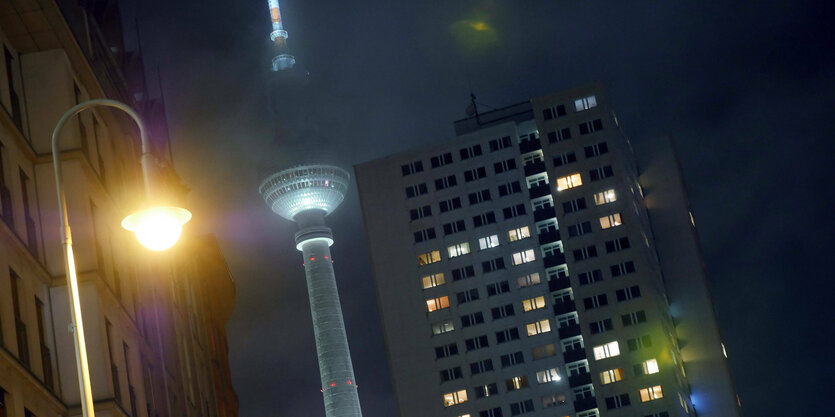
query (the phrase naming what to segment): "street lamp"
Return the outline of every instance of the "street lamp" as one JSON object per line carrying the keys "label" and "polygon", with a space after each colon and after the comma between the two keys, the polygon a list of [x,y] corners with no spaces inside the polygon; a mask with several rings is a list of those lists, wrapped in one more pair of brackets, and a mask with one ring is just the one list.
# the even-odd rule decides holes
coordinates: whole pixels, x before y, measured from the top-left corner
{"label": "street lamp", "polygon": [[[58,144],[60,130],[69,119],[88,108],[96,106],[114,107],[123,111],[133,118],[139,128],[142,152],[141,161],[146,197],[153,197],[150,184],[151,156],[145,127],[140,117],[132,108],[118,101],[106,99],[95,99],[78,104],[67,111],[59,120],[52,134],[52,150],[59,207],[59,215],[62,223],[61,236],[64,247],[65,270],[69,292],[69,300],[72,313],[72,322],[83,417],[95,417],[86,347],[80,304],[75,262],[72,247],[71,230],[68,222],[66,197],[63,188],[60,152]],[[184,224],[190,220],[191,214],[187,209],[169,206],[153,206],[128,216],[121,222],[124,228],[135,233],[140,243],[152,250],[161,251],[173,246],[179,238]]]}

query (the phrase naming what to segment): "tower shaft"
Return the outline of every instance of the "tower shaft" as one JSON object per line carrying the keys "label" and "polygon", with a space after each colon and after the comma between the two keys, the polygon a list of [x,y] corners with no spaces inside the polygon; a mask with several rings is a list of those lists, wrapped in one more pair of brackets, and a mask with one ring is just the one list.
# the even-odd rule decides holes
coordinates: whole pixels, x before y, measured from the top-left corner
{"label": "tower shaft", "polygon": [[333,243],[331,230],[324,225],[324,212],[318,209],[300,213],[298,217],[300,230],[296,235],[297,248],[302,251],[316,344],[322,389],[327,417],[362,417],[355,379],[329,246]]}

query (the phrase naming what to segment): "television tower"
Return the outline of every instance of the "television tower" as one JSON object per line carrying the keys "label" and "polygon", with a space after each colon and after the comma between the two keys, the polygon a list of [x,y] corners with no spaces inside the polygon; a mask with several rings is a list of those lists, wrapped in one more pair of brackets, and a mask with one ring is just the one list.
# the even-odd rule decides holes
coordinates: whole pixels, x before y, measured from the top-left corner
{"label": "television tower", "polygon": [[[294,163],[287,160],[287,154],[312,155],[319,159],[323,158],[321,150],[314,152],[297,152],[306,144],[301,121],[291,119],[303,116],[296,111],[287,111],[277,114],[284,118],[277,133],[282,154],[268,165],[279,167],[268,171],[259,185],[259,191],[267,204],[279,216],[297,223],[299,229],[295,236],[296,249],[302,252],[315,338],[326,417],[358,417],[362,416],[331,255],[329,248],[334,242],[331,229],[325,225],[325,217],[343,202],[351,177],[344,169],[317,161],[310,163]],[[272,70],[282,75],[284,82],[278,84],[282,89],[278,94],[288,93],[290,99],[305,89],[299,90],[299,78],[293,77],[295,61],[286,46],[287,33],[283,28],[277,0],[268,0],[272,22],[271,38],[278,54],[272,59]]]}

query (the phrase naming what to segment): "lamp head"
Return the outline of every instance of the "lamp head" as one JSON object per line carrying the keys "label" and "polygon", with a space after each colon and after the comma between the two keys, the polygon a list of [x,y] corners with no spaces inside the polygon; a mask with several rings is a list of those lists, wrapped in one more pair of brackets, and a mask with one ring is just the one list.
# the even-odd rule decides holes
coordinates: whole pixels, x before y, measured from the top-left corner
{"label": "lamp head", "polygon": [[170,206],[153,206],[134,213],[126,217],[122,222],[123,228],[134,233],[141,244],[152,251],[163,251],[173,246],[180,238],[183,225],[191,219],[192,215],[189,211],[183,208]]}

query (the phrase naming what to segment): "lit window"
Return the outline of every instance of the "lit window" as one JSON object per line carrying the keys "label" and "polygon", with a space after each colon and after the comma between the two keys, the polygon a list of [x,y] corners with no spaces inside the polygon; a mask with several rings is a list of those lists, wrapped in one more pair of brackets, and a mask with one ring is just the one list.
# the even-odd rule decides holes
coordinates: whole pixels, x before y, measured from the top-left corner
{"label": "lit window", "polygon": [[594,347],[593,350],[595,359],[598,360],[616,356],[620,354],[619,346],[617,341],[613,341],[606,344]]}
{"label": "lit window", "polygon": [[449,258],[453,258],[461,255],[470,254],[470,249],[468,241],[451,246],[448,247],[448,252]]}
{"label": "lit window", "polygon": [[522,288],[531,286],[536,285],[541,283],[539,273],[532,273],[527,275],[517,278],[517,284],[519,288]]}
{"label": "lit window", "polygon": [[430,312],[447,308],[449,307],[449,301],[448,296],[442,296],[442,297],[426,300],[427,307],[427,311]]}
{"label": "lit window", "polygon": [[432,274],[421,278],[423,287],[423,289],[426,289],[439,286],[445,283],[444,273],[435,273],[437,274]]}
{"label": "lit window", "polygon": [[447,320],[442,322],[433,324],[432,326],[433,334],[437,335],[452,331],[454,330],[454,325],[452,320]]}
{"label": "lit window", "polygon": [[448,393],[443,395],[444,407],[448,407],[468,401],[467,400],[467,394],[466,390],[459,390],[459,391]]}
{"label": "lit window", "polygon": [[620,368],[615,368],[617,369],[608,370],[600,373],[600,376],[602,384],[609,384],[615,382],[621,381],[624,377],[624,371]]}
{"label": "lit window", "polygon": [[544,296],[537,297],[525,300],[522,302],[523,306],[523,310],[526,312],[538,309],[545,308],[545,300]]}
{"label": "lit window", "polygon": [[593,108],[597,106],[596,97],[594,95],[586,97],[575,100],[575,110],[578,112],[586,110]]}
{"label": "lit window", "polygon": [[557,178],[557,190],[561,191],[572,188],[582,185],[582,181],[581,177],[579,173],[575,173],[568,176]]}
{"label": "lit window", "polygon": [[646,388],[639,390],[641,401],[646,402],[658,399],[663,398],[663,394],[662,389],[660,385],[655,386]]}
{"label": "lit window", "polygon": [[526,325],[527,331],[528,336],[531,336],[549,332],[551,331],[550,322],[548,319],[544,319],[533,323],[529,323]]}
{"label": "lit window", "polygon": [[618,226],[622,224],[621,217],[620,213],[615,213],[599,218],[601,229],[607,229],[613,227]]}
{"label": "lit window", "polygon": [[439,251],[433,251],[418,255],[418,261],[420,266],[430,264],[441,260]]}
{"label": "lit window", "polygon": [[642,365],[642,369],[644,374],[654,374],[659,372],[659,368],[658,365],[657,360],[653,358],[643,362]]}
{"label": "lit window", "polygon": [[512,256],[512,261],[513,265],[518,265],[530,262],[535,261],[536,258],[533,249],[529,249],[524,251],[515,253]]}
{"label": "lit window", "polygon": [[530,231],[528,226],[523,226],[525,227],[518,228],[508,231],[508,238],[510,242],[521,240],[530,237]]}
{"label": "lit window", "polygon": [[561,377],[559,376],[557,368],[549,369],[537,372],[536,376],[538,384],[543,384],[543,383],[560,381]]}
{"label": "lit window", "polygon": [[520,390],[518,389],[524,388],[528,386],[528,382],[527,377],[523,375],[524,376],[519,376],[511,378],[505,380],[506,384],[507,391]]}
{"label": "lit window", "polygon": [[479,249],[482,250],[499,246],[498,234],[486,237],[479,239]]}
{"label": "lit window", "polygon": [[610,189],[594,194],[594,200],[596,205],[602,205],[608,203],[613,202],[617,200],[616,194],[614,189]]}

